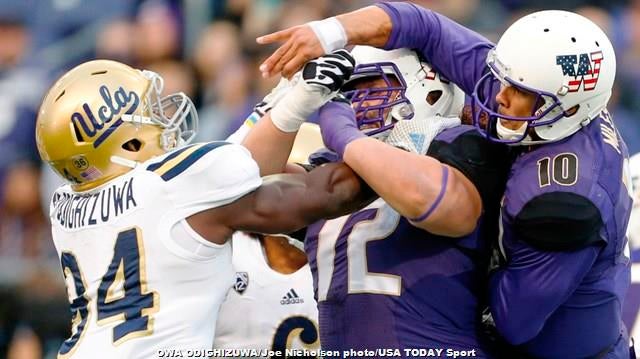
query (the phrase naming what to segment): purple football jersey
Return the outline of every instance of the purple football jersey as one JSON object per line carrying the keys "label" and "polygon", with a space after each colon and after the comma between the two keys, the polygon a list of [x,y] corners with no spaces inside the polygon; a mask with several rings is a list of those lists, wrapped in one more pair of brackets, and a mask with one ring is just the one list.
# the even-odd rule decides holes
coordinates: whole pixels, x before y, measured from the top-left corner
{"label": "purple football jersey", "polygon": [[478,296],[483,280],[482,268],[478,268],[476,257],[484,256],[487,250],[475,233],[466,240],[474,246],[470,248],[458,246],[455,239],[435,236],[413,226],[382,200],[378,199],[366,208],[348,216],[317,223],[308,228],[305,246],[314,278],[314,285],[317,294],[322,348],[328,350],[393,348],[449,348],[461,350],[475,350],[477,355],[483,357],[483,347],[477,337]]}
{"label": "purple football jersey", "polygon": [[[491,279],[490,291],[492,312],[498,328],[509,341],[523,346],[528,353],[538,356],[565,358],[582,357],[593,355],[609,348],[611,357],[628,358],[626,331],[621,318],[621,306],[630,282],[630,265],[628,241],[625,234],[631,206],[631,198],[623,172],[627,149],[614,127],[606,110],[602,116],[592,121],[589,125],[565,140],[538,147],[519,156],[512,168],[505,195],[502,212],[502,233],[500,247],[507,262]],[[542,251],[523,240],[513,224],[531,202],[545,195],[558,196],[559,193],[576,195],[590,201],[598,210],[602,224],[598,234],[602,242],[569,251]]]}
{"label": "purple football jersey", "polygon": [[[499,331],[510,342],[532,356],[569,358],[599,355],[609,358],[628,358],[626,330],[621,320],[621,303],[629,284],[630,274],[627,241],[625,234],[631,203],[628,187],[623,184],[623,163],[629,155],[607,112],[601,116],[569,138],[557,143],[544,145],[521,155],[512,168],[505,194],[501,225],[501,247],[507,261],[506,265],[493,274],[490,285],[491,309]],[[410,3],[379,3],[379,7],[389,15],[393,23],[392,32],[385,48],[390,49],[406,47],[417,49],[440,73],[462,88],[465,93],[471,94],[476,83],[487,70],[486,55],[494,45],[483,37],[443,16]],[[574,213],[565,213],[576,223],[590,223],[580,216],[585,209],[595,211],[600,230],[597,242],[578,249],[554,251],[534,246],[524,240],[528,235],[515,226],[515,220],[531,214],[531,204],[541,202],[541,197],[547,203],[559,202],[559,208],[571,208],[566,199],[578,199]],[[561,233],[569,227],[561,221],[563,214],[553,213],[549,230]],[[547,238],[537,238],[542,242],[557,237],[552,235]],[[539,212],[532,217],[542,217]],[[555,212],[552,206],[548,212]]]}
{"label": "purple football jersey", "polygon": [[[429,155],[458,169],[475,184],[488,180],[492,185],[478,189],[483,199],[484,213],[473,233],[461,238],[450,238],[434,235],[414,226],[380,198],[367,207],[350,215],[331,220],[317,222],[308,228],[305,247],[313,275],[319,310],[319,319],[322,348],[328,350],[396,348],[400,349],[437,348],[464,350],[476,357],[489,357],[478,334],[480,330],[480,302],[486,283],[486,268],[490,249],[486,238],[492,227],[497,230],[497,212],[507,175],[509,164],[505,159],[506,147],[488,142],[472,126],[461,126],[443,131],[438,135],[429,150]],[[472,161],[468,161],[467,148],[482,149],[469,155],[477,157]],[[487,215],[492,216],[494,207],[496,213],[490,221],[486,220]],[[493,224],[485,227],[484,222]]]}

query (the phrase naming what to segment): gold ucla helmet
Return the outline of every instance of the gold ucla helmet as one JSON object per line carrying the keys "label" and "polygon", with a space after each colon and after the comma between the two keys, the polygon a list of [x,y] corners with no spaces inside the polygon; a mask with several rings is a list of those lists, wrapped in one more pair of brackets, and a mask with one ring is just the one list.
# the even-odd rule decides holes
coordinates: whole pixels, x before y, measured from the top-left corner
{"label": "gold ucla helmet", "polygon": [[61,77],[51,88],[45,97],[38,114],[36,129],[36,141],[41,158],[52,166],[54,170],[71,184],[75,191],[84,191],[94,188],[132,169],[139,163],[190,142],[196,134],[198,119],[194,104],[183,92],[162,97],[163,79],[156,73],[134,69],[124,64],[107,60],[96,60],[84,63],[74,68]]}

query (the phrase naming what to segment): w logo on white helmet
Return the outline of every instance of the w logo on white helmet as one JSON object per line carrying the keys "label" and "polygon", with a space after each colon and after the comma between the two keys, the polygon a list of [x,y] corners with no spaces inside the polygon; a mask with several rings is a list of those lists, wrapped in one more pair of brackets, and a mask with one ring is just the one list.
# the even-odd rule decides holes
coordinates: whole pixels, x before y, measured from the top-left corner
{"label": "w logo on white helmet", "polygon": [[[597,51],[589,54],[585,53],[579,55],[561,55],[556,57],[556,64],[561,66],[564,77],[569,77],[567,82],[565,82],[568,87],[568,92],[577,92],[584,82],[584,90],[587,91],[594,90],[598,80],[601,64],[603,57],[602,51]],[[576,70],[575,64],[578,65]]]}

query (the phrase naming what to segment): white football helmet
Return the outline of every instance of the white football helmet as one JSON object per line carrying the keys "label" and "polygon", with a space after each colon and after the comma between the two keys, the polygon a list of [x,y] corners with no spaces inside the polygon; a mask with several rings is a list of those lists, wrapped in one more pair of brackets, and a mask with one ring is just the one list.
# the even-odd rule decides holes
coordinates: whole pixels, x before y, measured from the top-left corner
{"label": "white football helmet", "polygon": [[[587,124],[604,109],[611,95],[616,69],[616,59],[611,42],[602,30],[590,20],[580,15],[568,11],[548,10],[533,13],[523,17],[510,26],[502,36],[495,48],[489,51],[486,61],[490,71],[477,82],[473,95],[474,123],[490,138],[499,142],[527,145],[558,141],[571,135]],[[498,114],[495,98],[500,85],[513,87],[537,95],[536,104],[528,117],[517,117]],[[518,136],[501,137],[496,131],[500,126],[500,119],[526,122]],[[480,126],[480,119],[484,117],[483,113],[489,116],[488,126]],[[531,136],[531,127],[536,135]]]}
{"label": "white football helmet", "polygon": [[[448,117],[458,117],[464,104],[464,93],[458,87],[435,72],[429,64],[419,58],[416,52],[406,48],[388,51],[368,46],[355,46],[351,52],[356,62],[353,74],[343,88],[347,90],[344,94],[352,101],[359,127],[368,135],[376,135],[391,129],[397,121],[415,118],[425,118],[437,115]],[[354,84],[362,79],[379,77],[385,80],[385,87],[353,89]],[[400,83],[396,86],[389,78],[393,77]]]}

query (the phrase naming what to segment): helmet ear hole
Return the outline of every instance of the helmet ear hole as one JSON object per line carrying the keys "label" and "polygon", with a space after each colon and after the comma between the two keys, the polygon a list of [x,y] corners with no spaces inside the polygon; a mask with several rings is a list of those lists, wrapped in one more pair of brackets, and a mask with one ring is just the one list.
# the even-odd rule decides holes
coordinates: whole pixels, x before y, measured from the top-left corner
{"label": "helmet ear hole", "polygon": [[133,139],[126,142],[122,145],[122,149],[123,149],[130,152],[137,152],[141,150],[142,144],[138,139]]}
{"label": "helmet ear hole", "polygon": [[566,117],[570,117],[576,114],[578,111],[580,107],[580,105],[578,104],[565,111],[564,116]]}
{"label": "helmet ear hole", "polygon": [[439,100],[443,93],[443,91],[441,90],[433,90],[428,93],[426,97],[426,100],[429,105],[433,105]]}

